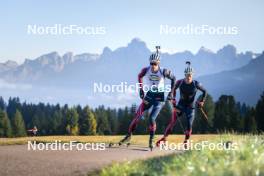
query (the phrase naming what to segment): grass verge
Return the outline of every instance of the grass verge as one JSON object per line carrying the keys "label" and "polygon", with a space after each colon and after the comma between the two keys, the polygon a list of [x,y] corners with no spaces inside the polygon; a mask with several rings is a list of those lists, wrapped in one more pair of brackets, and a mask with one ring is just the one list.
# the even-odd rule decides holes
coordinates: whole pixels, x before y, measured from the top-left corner
{"label": "grass verge", "polygon": [[218,137],[210,138],[209,141],[215,143],[230,141],[237,144],[236,150],[208,150],[210,149],[202,150],[193,150],[187,151],[181,154],[173,154],[166,156],[153,158],[145,160],[139,160],[130,162],[116,163],[101,170],[88,174],[89,175],[114,176],[146,176],[150,175],[157,176],[165,175],[172,176],[170,175],[181,176],[183,175],[188,176],[213,175],[220,176],[224,175],[231,176],[239,176],[264,175],[264,135],[235,135],[227,134],[225,135],[219,135]]}

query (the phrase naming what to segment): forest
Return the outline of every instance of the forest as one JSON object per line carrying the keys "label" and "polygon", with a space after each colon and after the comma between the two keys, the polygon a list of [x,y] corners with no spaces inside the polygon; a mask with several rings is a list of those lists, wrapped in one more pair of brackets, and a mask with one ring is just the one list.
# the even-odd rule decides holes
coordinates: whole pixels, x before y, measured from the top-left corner
{"label": "forest", "polygon": [[[126,134],[129,124],[133,118],[138,106],[134,104],[130,107],[118,108],[112,108],[101,106],[92,109],[88,105],[83,107],[79,105],[70,107],[66,104],[62,106],[58,104],[57,105],[43,104],[45,103],[34,104],[20,101],[19,97],[10,97],[6,103],[2,97],[0,97],[0,137],[17,137],[31,135],[28,131],[35,126],[38,130],[37,135],[41,136],[44,135],[119,135]],[[200,134],[225,132],[248,133],[259,133],[264,131],[264,91],[254,107],[236,101],[234,97],[230,95],[221,95],[215,103],[210,95],[207,96],[205,104],[203,108],[208,117],[207,121],[199,109],[196,109],[195,118],[193,126],[193,133]],[[156,120],[157,124],[157,134],[162,134],[171,118],[171,104],[167,101]],[[145,112],[134,134],[148,134],[148,112]],[[184,130],[186,121],[185,116],[180,116],[177,121],[172,133],[178,134],[182,134]]]}

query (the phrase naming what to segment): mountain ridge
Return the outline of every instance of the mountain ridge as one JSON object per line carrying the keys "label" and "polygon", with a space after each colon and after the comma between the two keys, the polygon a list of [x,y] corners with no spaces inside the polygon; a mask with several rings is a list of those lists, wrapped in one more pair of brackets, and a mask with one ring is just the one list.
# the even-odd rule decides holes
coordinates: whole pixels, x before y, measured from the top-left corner
{"label": "mountain ridge", "polygon": [[[20,96],[27,100],[40,100],[45,101],[45,97],[53,97],[52,101],[59,101],[63,103],[72,102],[84,104],[88,99],[93,100],[92,103],[98,105],[102,102],[110,104],[117,100],[115,98],[119,96],[117,104],[124,105],[128,105],[135,102],[135,94],[123,95],[116,95],[94,94],[93,89],[94,83],[112,84],[119,84],[122,82],[127,82],[127,84],[133,84],[137,82],[137,75],[142,68],[149,65],[148,59],[151,52],[147,47],[145,42],[137,38],[132,40],[125,46],[112,50],[106,46],[101,54],[96,54],[86,53],[74,55],[71,51],[61,55],[56,52],[51,52],[40,56],[32,60],[28,59],[19,65],[14,63],[12,67],[5,69],[1,69],[0,80],[0,88],[5,97],[14,96]],[[220,83],[226,86],[222,81],[222,77],[233,78],[228,73],[230,71],[245,67],[247,69],[239,72],[252,72],[252,70],[261,69],[262,63],[248,67],[258,58],[254,58],[261,55],[251,52],[237,53],[236,48],[232,45],[227,44],[216,52],[213,52],[209,49],[203,47],[195,54],[187,50],[182,52],[170,53],[161,53],[161,67],[170,69],[175,75],[177,79],[184,77],[183,71],[186,66],[185,61],[191,61],[194,71],[194,77],[201,81],[216,100],[220,94],[234,94],[239,101],[245,101],[244,95],[236,92],[233,90],[243,90],[247,86],[246,82],[236,83],[226,87],[219,86]],[[252,94],[249,103],[255,103],[258,98],[256,94]],[[249,80],[248,75],[241,77],[238,74],[235,79]],[[24,87],[23,91],[19,91],[14,88]],[[257,75],[252,73],[254,78],[258,79]],[[261,80],[259,87],[263,87]],[[14,89],[6,89],[10,87]],[[259,93],[259,89],[255,92]],[[51,98],[46,101],[51,101]]]}

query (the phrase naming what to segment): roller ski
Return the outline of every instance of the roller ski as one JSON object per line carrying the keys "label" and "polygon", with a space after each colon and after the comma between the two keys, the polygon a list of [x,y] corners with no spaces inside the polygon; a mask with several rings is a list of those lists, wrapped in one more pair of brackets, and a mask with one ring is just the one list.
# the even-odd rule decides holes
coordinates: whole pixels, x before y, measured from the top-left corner
{"label": "roller ski", "polygon": [[129,133],[128,135],[127,135],[121,140],[117,143],[109,143],[109,148],[116,146],[119,147],[123,145],[127,145],[125,146],[129,147],[131,143],[130,144],[131,136]]}
{"label": "roller ski", "polygon": [[120,146],[124,145],[124,144],[128,147],[131,143],[130,142],[131,138],[131,134],[127,134],[118,144]]}

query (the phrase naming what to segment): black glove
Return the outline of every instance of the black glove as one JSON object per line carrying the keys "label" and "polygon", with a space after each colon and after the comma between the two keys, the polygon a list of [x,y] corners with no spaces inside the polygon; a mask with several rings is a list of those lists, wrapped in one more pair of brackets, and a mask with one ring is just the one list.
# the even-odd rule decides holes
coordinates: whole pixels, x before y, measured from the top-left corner
{"label": "black glove", "polygon": [[167,95],[167,100],[169,100],[169,101],[174,99],[172,93],[173,92],[169,92],[168,97]]}
{"label": "black glove", "polygon": [[202,108],[204,104],[204,101],[198,101],[196,102],[197,108]]}
{"label": "black glove", "polygon": [[144,97],[144,93],[143,89],[140,89],[139,95],[140,93],[140,98],[143,99]]}

